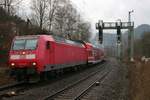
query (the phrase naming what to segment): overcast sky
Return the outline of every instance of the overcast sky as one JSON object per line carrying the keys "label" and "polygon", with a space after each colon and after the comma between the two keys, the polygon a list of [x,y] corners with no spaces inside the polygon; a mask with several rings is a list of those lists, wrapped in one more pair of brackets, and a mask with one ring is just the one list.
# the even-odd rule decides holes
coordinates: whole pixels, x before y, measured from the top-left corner
{"label": "overcast sky", "polygon": [[[71,0],[75,6],[81,14],[84,19],[92,23],[93,27],[96,22],[101,19],[101,20],[108,21],[116,21],[117,19],[121,19],[123,21],[127,21],[128,19],[128,11],[133,10],[134,10],[134,13],[132,13],[132,21],[135,21],[135,26],[142,24],[150,24],[150,0]],[[24,6],[24,11],[28,12],[30,10],[27,10],[25,6],[29,6],[30,3],[28,2],[31,0],[25,0],[23,4]]]}
{"label": "overcast sky", "polygon": [[132,21],[135,21],[135,26],[142,24],[150,24],[150,0],[72,0],[72,1],[76,6],[86,20],[90,21],[93,24],[99,20],[100,19],[106,21],[116,21],[117,19],[121,19],[123,21],[128,21],[128,11],[133,10],[134,10],[134,13],[132,13]]}

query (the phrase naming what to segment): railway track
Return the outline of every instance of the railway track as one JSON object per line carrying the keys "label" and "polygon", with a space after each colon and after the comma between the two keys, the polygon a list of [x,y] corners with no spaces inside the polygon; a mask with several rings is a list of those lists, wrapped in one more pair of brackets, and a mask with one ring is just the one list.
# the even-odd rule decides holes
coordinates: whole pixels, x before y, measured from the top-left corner
{"label": "railway track", "polygon": [[97,82],[97,80],[94,82],[88,87],[84,90],[78,95],[72,100],[81,100],[83,96],[87,93],[88,93],[88,91],[93,87],[97,85],[95,84],[99,85],[102,80],[110,73],[108,72],[103,75],[102,76]]}
{"label": "railway track", "polygon": [[2,99],[4,97],[9,97],[17,95],[22,89],[23,91],[23,86],[27,83],[21,82],[19,83],[15,83],[7,85],[0,87],[0,99]]}
{"label": "railway track", "polygon": [[7,89],[19,86],[24,84],[24,82],[19,82],[21,83],[16,83],[10,84],[0,87],[0,91],[3,91]]}
{"label": "railway track", "polygon": [[109,71],[110,70],[102,71],[104,70],[99,70],[95,72],[94,72],[91,74],[72,84],[69,85],[58,91],[53,94],[43,98],[42,100],[80,100],[88,91],[89,90],[94,86],[95,86],[96,81],[97,82],[100,82],[108,75]]}
{"label": "railway track", "polygon": [[7,85],[0,87],[0,99],[2,99],[4,97],[9,97],[16,96],[22,94],[22,92],[30,88],[31,87],[33,87],[31,86],[37,83],[35,82],[30,83],[22,82],[18,82],[20,83],[15,83]]}
{"label": "railway track", "polygon": [[[44,83],[35,83],[37,84],[32,83],[24,84],[26,83],[21,83],[17,84],[19,85],[15,84],[9,87],[5,86],[3,89],[1,86],[0,91],[0,100],[4,98],[9,99],[7,100],[11,100],[11,98],[14,100],[13,98],[23,97],[24,98],[29,98],[24,96],[28,94],[26,91],[31,90],[32,92],[32,88],[34,91],[34,87],[36,90],[36,88],[41,87],[47,85],[49,85],[56,82],[56,84],[59,79],[59,82],[62,78],[63,77],[59,77],[61,78],[56,79],[46,82],[46,85],[44,81]],[[103,71],[105,63],[102,63],[101,67],[98,68],[99,71],[96,72],[99,73],[97,72]],[[89,75],[87,74],[88,75],[87,78],[87,79],[91,77],[96,74],[95,70],[94,72],[91,72],[93,73]],[[69,73],[69,76],[66,74],[63,78],[66,77],[69,77],[70,75]],[[44,95],[42,98],[44,97],[45,100],[47,100]],[[91,68],[90,66],[89,70]],[[82,80],[81,78],[80,82]],[[83,82],[85,80],[84,78]],[[37,97],[38,97],[38,96],[36,93]],[[10,98],[5,98],[8,97]],[[18,99],[17,100],[21,100],[19,99]],[[76,74],[75,72],[74,74]],[[62,89],[61,87],[60,89]],[[41,98],[40,100],[42,100]],[[82,73],[82,70],[81,71]]]}

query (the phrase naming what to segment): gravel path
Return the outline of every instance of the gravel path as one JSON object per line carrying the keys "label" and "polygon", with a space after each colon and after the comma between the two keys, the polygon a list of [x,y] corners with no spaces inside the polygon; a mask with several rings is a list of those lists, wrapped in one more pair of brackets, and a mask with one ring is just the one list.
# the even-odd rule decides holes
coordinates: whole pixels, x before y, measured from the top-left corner
{"label": "gravel path", "polygon": [[128,76],[128,72],[127,67],[123,65],[119,62],[118,63],[115,59],[111,59],[111,63],[112,61],[110,68],[111,66],[112,70],[109,74],[105,79],[99,86],[95,86],[90,92],[89,90],[89,93],[83,97],[83,100],[129,100],[129,92],[128,94],[129,88],[128,89],[129,85],[129,82],[127,76]]}

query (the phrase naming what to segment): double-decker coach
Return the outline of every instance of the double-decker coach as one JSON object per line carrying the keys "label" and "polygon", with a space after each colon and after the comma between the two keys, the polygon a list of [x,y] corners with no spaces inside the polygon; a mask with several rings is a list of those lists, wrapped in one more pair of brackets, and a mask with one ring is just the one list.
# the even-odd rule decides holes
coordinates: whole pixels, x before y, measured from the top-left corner
{"label": "double-decker coach", "polygon": [[103,45],[99,44],[95,45],[88,43],[86,43],[86,45],[88,56],[88,63],[92,63],[93,64],[103,61],[105,56],[104,49]]}

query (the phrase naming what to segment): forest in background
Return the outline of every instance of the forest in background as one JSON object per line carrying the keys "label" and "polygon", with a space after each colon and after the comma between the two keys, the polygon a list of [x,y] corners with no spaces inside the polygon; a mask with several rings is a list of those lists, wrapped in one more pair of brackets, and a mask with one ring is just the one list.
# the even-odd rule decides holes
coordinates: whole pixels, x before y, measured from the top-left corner
{"label": "forest in background", "polygon": [[19,16],[17,15],[19,11],[19,6],[21,6],[24,0],[1,0],[0,3],[0,58],[2,58],[1,62],[7,62],[8,52],[11,46],[11,42],[14,36],[19,35],[27,35],[46,34],[51,34],[70,39],[74,40],[75,39],[81,40],[88,41],[91,33],[91,24],[83,19],[80,14],[70,0],[30,0],[31,4],[29,8],[30,8],[31,14],[28,16]]}

